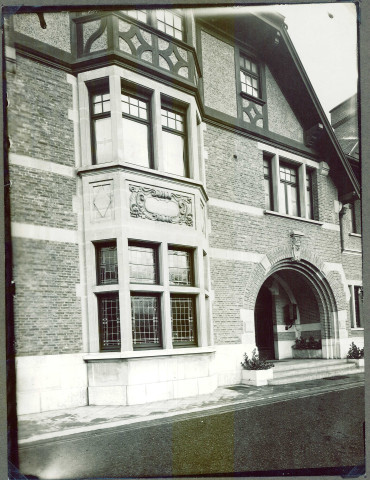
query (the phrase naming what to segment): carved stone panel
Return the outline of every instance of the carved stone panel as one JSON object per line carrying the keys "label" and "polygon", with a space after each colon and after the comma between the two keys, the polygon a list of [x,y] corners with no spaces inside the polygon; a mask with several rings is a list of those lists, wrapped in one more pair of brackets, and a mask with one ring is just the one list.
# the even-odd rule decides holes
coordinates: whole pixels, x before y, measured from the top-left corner
{"label": "carved stone panel", "polygon": [[130,215],[134,218],[140,218],[155,221],[189,226],[194,227],[193,210],[194,212],[194,201],[192,196],[186,195],[170,190],[153,187],[149,187],[142,185],[137,185],[129,184],[130,198]]}
{"label": "carved stone panel", "polygon": [[91,184],[90,204],[91,218],[91,222],[102,220],[110,220],[114,218],[114,205],[113,184],[113,180],[109,180]]}

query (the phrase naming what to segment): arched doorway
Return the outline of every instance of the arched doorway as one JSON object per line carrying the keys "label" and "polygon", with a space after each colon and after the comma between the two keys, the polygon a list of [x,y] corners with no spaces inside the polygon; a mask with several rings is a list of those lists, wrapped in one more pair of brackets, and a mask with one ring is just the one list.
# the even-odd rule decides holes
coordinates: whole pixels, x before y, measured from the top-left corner
{"label": "arched doorway", "polygon": [[273,322],[273,305],[271,292],[265,283],[261,288],[257,297],[255,308],[255,328],[256,344],[261,358],[270,359],[275,359],[274,345]]}
{"label": "arched doorway", "polygon": [[[254,319],[255,339],[260,355],[268,359],[283,359],[292,358],[292,348],[297,338],[302,337],[307,339],[311,337],[320,341],[325,340],[327,346],[327,339],[336,335],[334,323],[332,304],[333,298],[328,287],[323,280],[319,283],[313,273],[307,269],[303,262],[296,264],[286,264],[282,262],[272,268],[269,275],[262,284],[258,292],[254,308]],[[324,357],[329,358],[327,348]]]}

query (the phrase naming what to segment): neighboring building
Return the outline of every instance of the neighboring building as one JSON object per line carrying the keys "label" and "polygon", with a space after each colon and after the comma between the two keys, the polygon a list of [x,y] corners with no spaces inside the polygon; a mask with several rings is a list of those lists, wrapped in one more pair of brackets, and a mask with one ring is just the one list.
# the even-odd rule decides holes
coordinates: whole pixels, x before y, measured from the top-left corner
{"label": "neighboring building", "polygon": [[351,226],[345,206],[354,201],[359,208],[359,181],[326,118],[288,36],[283,17],[278,14],[239,13],[233,8],[224,17],[209,10],[136,10],[18,14],[8,19],[6,41],[11,230],[13,250],[14,307],[18,413],[27,413],[90,404],[133,404],[212,392],[217,386],[240,383],[242,354],[256,347],[268,358],[291,359],[293,342],[298,336],[321,338],[323,359],[344,358],[352,341],[363,346],[361,310],[361,229],[359,209]]}

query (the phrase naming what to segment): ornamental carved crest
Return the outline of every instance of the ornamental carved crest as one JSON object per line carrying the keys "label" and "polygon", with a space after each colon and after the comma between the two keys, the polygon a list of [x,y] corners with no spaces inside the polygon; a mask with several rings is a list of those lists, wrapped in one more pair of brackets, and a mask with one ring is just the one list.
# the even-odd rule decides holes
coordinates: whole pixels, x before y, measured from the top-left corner
{"label": "ornamental carved crest", "polygon": [[149,220],[188,226],[192,228],[194,224],[193,217],[193,203],[192,198],[172,191],[153,188],[136,185],[129,185],[130,195],[130,217],[147,219]]}
{"label": "ornamental carved crest", "polygon": [[292,261],[297,261],[298,263],[301,259],[301,238],[305,235],[301,232],[297,231],[292,231],[290,234],[291,239],[292,257]]}

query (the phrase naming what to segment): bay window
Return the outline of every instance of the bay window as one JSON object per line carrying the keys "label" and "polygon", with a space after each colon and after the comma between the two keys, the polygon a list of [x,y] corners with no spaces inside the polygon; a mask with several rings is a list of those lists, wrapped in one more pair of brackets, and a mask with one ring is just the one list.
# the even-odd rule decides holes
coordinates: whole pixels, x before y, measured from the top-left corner
{"label": "bay window", "polygon": [[174,174],[183,176],[187,176],[185,161],[186,150],[185,147],[185,141],[186,137],[185,132],[185,125],[184,116],[181,112],[172,111],[166,108],[162,108],[161,113],[162,136],[163,144],[163,159],[164,171]]}
{"label": "bay window", "polygon": [[195,298],[189,295],[175,294],[171,294],[171,321],[173,345],[175,346],[195,345],[196,343],[195,305],[194,299]]}
{"label": "bay window", "polygon": [[110,112],[111,108],[110,96],[109,93],[98,93],[93,95],[91,101],[93,140],[93,151],[94,159],[97,164],[110,162],[112,157],[112,136]]}
{"label": "bay window", "polygon": [[121,98],[122,124],[122,140],[124,156],[125,161],[144,167],[151,167],[150,143],[150,121],[149,102],[145,100],[127,94],[122,91]]}
{"label": "bay window", "polygon": [[132,330],[133,343],[134,349],[141,348],[159,348],[162,346],[161,333],[160,310],[160,300],[158,295],[153,294],[131,293]]}

